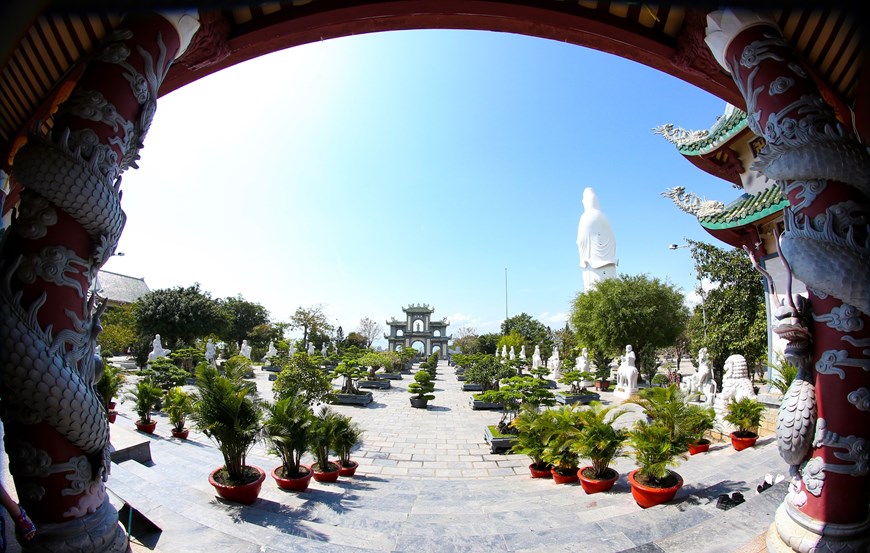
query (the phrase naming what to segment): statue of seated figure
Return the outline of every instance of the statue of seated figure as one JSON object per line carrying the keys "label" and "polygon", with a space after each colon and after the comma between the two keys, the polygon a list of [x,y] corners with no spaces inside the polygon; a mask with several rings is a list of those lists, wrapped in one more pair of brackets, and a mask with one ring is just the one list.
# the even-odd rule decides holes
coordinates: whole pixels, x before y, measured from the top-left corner
{"label": "statue of seated figure", "polygon": [[681,388],[690,398],[697,393],[703,394],[705,403],[712,405],[717,389],[716,383],[713,376],[713,371],[709,361],[709,356],[707,348],[701,348],[698,353],[698,370],[680,385]]}
{"label": "statue of seated figure", "polygon": [[167,357],[171,352],[169,349],[163,348],[160,335],[156,334],[154,339],[152,343],[152,349],[148,356],[148,361],[149,363],[159,358],[163,357]]}
{"label": "statue of seated figure", "polygon": [[251,347],[248,345],[247,340],[243,340],[240,349],[239,355],[240,355],[248,359],[250,359],[251,353]]}
{"label": "statue of seated figure", "polygon": [[277,355],[277,351],[273,343],[273,341],[270,341],[268,347],[267,351],[264,357],[268,359]]}

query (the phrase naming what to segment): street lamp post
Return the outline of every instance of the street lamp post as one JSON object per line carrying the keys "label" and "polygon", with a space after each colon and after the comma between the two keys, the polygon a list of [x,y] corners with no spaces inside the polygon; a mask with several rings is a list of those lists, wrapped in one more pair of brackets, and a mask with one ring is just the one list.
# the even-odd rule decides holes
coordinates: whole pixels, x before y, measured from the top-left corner
{"label": "street lamp post", "polygon": [[[695,268],[696,277],[699,284],[699,293],[701,300],[703,329],[705,341],[707,337],[707,331],[706,310],[705,306],[706,302],[706,291],[704,290],[703,283],[698,272],[696,263]],[[679,244],[671,244],[668,246],[670,250],[675,250],[683,248],[690,248],[690,244],[677,245]]]}

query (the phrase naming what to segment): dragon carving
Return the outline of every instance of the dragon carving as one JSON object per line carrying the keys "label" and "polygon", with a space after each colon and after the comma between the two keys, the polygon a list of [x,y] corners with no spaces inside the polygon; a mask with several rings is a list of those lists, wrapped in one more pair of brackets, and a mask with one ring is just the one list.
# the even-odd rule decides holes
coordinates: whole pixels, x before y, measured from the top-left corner
{"label": "dragon carving", "polygon": [[722,212],[725,206],[722,202],[700,198],[692,193],[687,193],[682,185],[665,190],[661,195],[671,199],[681,211],[700,217],[710,217]]}

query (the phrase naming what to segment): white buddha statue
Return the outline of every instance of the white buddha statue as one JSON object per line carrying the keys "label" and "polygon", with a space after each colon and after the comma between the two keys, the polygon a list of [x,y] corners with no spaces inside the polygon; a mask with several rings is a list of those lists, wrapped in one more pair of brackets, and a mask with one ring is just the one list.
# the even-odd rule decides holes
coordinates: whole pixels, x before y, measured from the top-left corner
{"label": "white buddha statue", "polygon": [[581,354],[576,358],[575,365],[575,371],[586,372],[590,370],[590,365],[588,357],[589,356],[587,348],[583,348]]}
{"label": "white buddha statue", "polygon": [[558,349],[554,347],[553,352],[547,363],[547,367],[550,371],[548,378],[558,380],[561,376],[561,361]]}
{"label": "white buddha statue", "polygon": [[519,355],[519,358],[524,361],[526,360],[526,357],[525,346],[524,344],[521,348]]}
{"label": "white buddha statue", "polygon": [[156,334],[154,339],[152,343],[152,349],[148,356],[148,361],[149,363],[159,358],[163,357],[167,357],[171,352],[169,349],[163,348],[160,335]]}
{"label": "white buddha statue", "polygon": [[584,285],[584,292],[592,289],[598,281],[615,277],[618,260],[616,254],[616,239],[612,228],[607,218],[601,210],[598,200],[592,188],[586,187],[583,193],[583,201],[584,211],[579,221],[577,239],[580,262],[580,266],[583,271]]}
{"label": "white buddha statue", "polygon": [[314,343],[309,342],[307,350],[307,354],[310,356],[312,356],[314,354],[315,348],[313,344]]}
{"label": "white buddha statue", "polygon": [[509,352],[509,358],[511,361],[515,360],[516,356],[514,347],[512,345]]}
{"label": "white buddha statue", "polygon": [[533,353],[532,360],[532,369],[536,369],[542,366],[543,363],[540,351],[540,346],[536,345]]}
{"label": "white buddha statue", "polygon": [[240,349],[239,355],[240,355],[248,359],[250,359],[251,353],[251,346],[248,345],[247,340],[243,340]]}
{"label": "white buddha statue", "polygon": [[216,347],[211,338],[209,338],[206,345],[205,350],[205,359],[209,365],[214,365],[216,357]]}
{"label": "white buddha statue", "polygon": [[274,345],[273,341],[270,340],[267,351],[264,357],[268,359],[277,355],[277,351]]}

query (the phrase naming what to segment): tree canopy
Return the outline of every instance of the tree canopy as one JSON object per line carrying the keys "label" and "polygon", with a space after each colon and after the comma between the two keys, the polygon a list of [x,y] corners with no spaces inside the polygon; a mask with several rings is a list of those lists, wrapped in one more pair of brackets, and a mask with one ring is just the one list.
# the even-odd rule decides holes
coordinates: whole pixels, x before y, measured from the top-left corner
{"label": "tree canopy", "polygon": [[329,340],[329,333],[332,332],[334,327],[329,323],[322,305],[318,304],[307,308],[298,307],[290,319],[290,327],[297,330],[299,329],[303,330],[302,345],[306,349],[310,341],[317,347],[321,347],[322,343]]}
{"label": "tree canopy", "polygon": [[359,326],[357,333],[366,339],[365,347],[370,347],[374,341],[380,337],[382,330],[382,328],[380,324],[374,320],[368,317],[363,317],[359,322]]}
{"label": "tree canopy", "polygon": [[527,347],[533,349],[535,345],[540,345],[541,353],[544,358],[548,357],[552,354],[553,340],[553,334],[551,329],[526,313],[521,313],[503,321],[501,325],[501,334],[506,337],[514,333],[522,337],[523,342]]}
{"label": "tree canopy", "polygon": [[134,306],[133,312],[137,328],[141,334],[152,337],[160,333],[164,346],[169,345],[174,348],[181,344],[191,344],[194,339],[211,334],[221,335],[225,328],[226,321],[217,301],[211,298],[210,294],[201,290],[198,283],[192,286],[153,290],[140,298]]}
{"label": "tree canopy", "polygon": [[579,346],[603,352],[611,356],[620,355],[624,350],[625,346],[631,344],[636,354],[638,368],[650,379],[655,371],[655,349],[672,345],[686,326],[688,314],[682,293],[672,285],[646,275],[630,276],[622,275],[619,277],[600,281],[594,289],[577,295],[574,301],[570,318]]}
{"label": "tree canopy", "polygon": [[257,326],[269,324],[269,313],[263,305],[245,300],[240,293],[235,297],[228,297],[220,301],[221,310],[227,321],[226,331],[221,336],[224,341],[240,344],[244,339],[251,338],[251,333]]}

